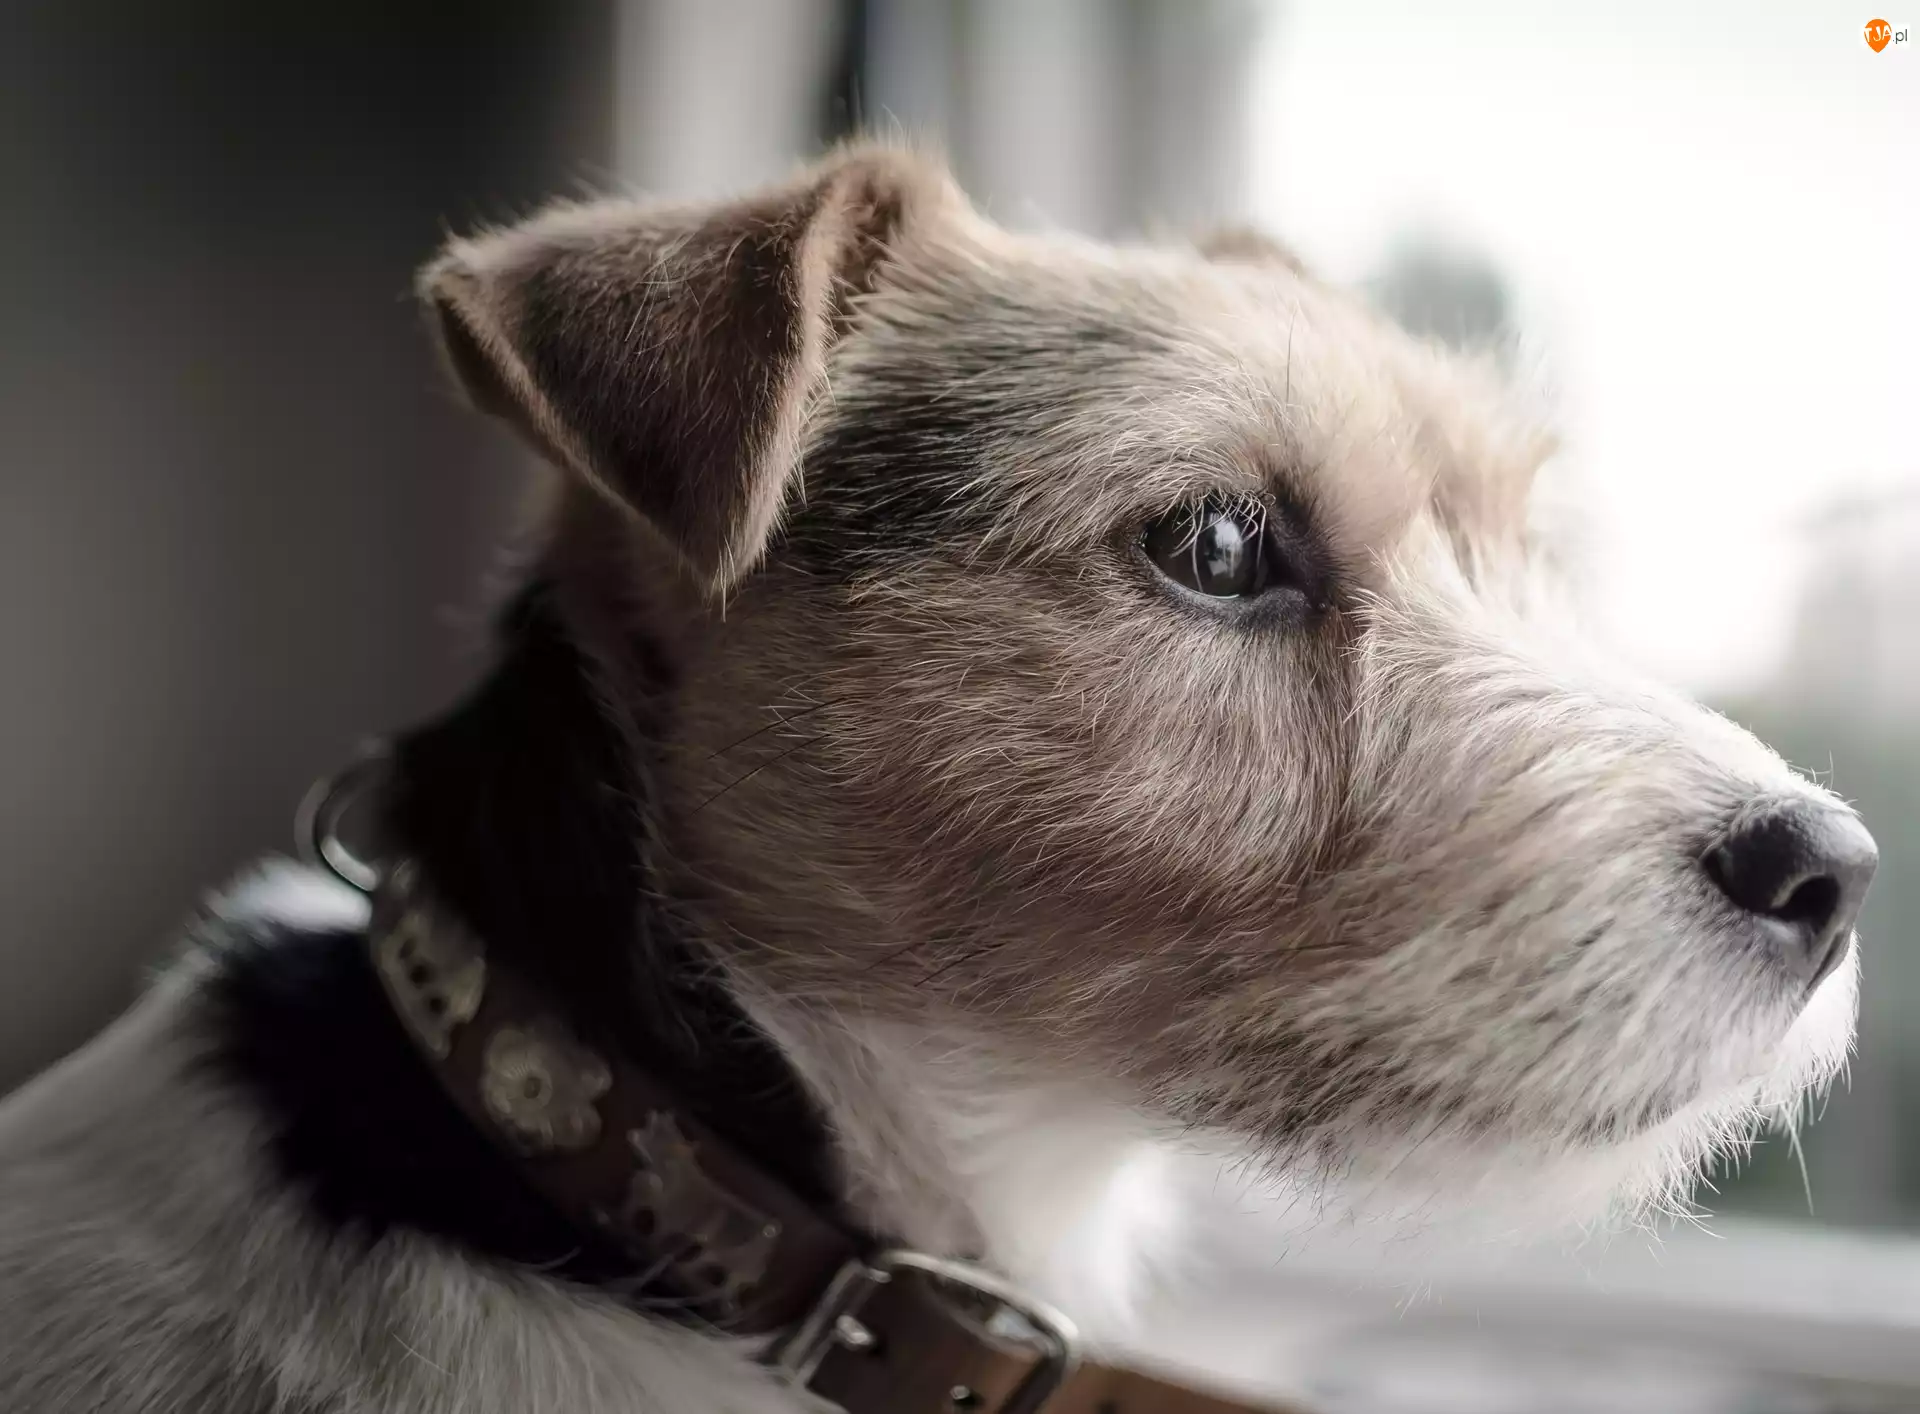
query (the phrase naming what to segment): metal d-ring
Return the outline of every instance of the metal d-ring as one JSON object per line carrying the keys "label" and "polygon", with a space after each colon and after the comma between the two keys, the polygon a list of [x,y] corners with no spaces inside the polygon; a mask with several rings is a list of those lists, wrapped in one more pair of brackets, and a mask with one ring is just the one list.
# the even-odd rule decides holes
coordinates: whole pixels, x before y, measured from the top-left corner
{"label": "metal d-ring", "polygon": [[295,816],[296,843],[302,857],[309,863],[327,870],[342,882],[360,893],[372,893],[379,883],[381,871],[349,850],[337,833],[341,819],[363,791],[386,767],[388,759],[385,748],[374,748],[341,771],[316,781],[302,800]]}

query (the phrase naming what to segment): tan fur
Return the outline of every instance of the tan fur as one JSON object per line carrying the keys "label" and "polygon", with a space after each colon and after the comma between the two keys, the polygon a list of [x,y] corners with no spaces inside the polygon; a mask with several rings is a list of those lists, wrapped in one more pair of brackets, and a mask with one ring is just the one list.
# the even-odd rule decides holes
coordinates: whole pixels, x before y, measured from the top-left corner
{"label": "tan fur", "polygon": [[[685,967],[713,966],[810,1092],[841,1166],[837,1197],[879,1240],[981,1261],[1068,1310],[1097,1351],[1133,1341],[1180,1289],[1164,1263],[1225,1240],[1195,1214],[1248,1186],[1264,1250],[1432,1229],[1515,1233],[1674,1196],[1708,1152],[1833,1072],[1852,1032],[1853,956],[1809,997],[1766,958],[1699,864],[1704,845],[1759,798],[1822,795],[1737,727],[1624,672],[1578,633],[1527,499],[1550,439],[1511,412],[1487,371],[1441,358],[1261,246],[1149,251],[1003,233],[971,212],[942,172],[903,154],[855,147],[769,191],[711,208],[578,204],[449,249],[422,278],[454,368],[473,394],[565,469],[537,574],[650,785],[633,822]],[[306,1410],[321,1414],[795,1414],[812,1403],[734,1339],[676,1324],[536,1267],[492,1263],[421,1231],[339,1232],[268,1158],[278,1117],[222,1066],[212,955],[179,967],[110,1033],[0,1106],[0,1409],[29,1411]],[[1179,592],[1141,551],[1147,523],[1205,497],[1234,497],[1284,530],[1298,589],[1255,616]],[[215,907],[234,937],[365,928],[366,901],[294,869],[255,880]]]}
{"label": "tan fur", "polygon": [[[1282,1166],[1349,1164],[1418,1143],[1499,1165],[1613,1152],[1635,1197],[1660,1191],[1759,1106],[1785,1104],[1839,1060],[1852,999],[1847,969],[1817,1021],[1746,953],[1696,862],[1702,841],[1745,800],[1817,792],[1742,731],[1613,667],[1574,633],[1527,512],[1528,488],[1552,440],[1507,410],[1491,373],[1443,358],[1241,238],[1213,257],[1004,233],[966,209],[942,174],[895,153],[855,148],[773,193],[709,212],[574,208],[442,258],[425,285],[454,321],[456,358],[470,386],[687,553],[699,583],[648,565],[637,535],[576,490],[551,562],[675,658],[678,681],[661,773],[667,875],[741,985],[797,1036],[871,1023],[961,1037],[1035,1076],[1088,1078],[1143,1112],[1233,1133]],[[1168,594],[1133,548],[1145,522],[1204,494],[1236,494],[1306,519],[1331,565],[1329,603],[1306,624],[1254,628],[1197,614]],[[573,348],[535,368],[522,345],[529,327]]]}

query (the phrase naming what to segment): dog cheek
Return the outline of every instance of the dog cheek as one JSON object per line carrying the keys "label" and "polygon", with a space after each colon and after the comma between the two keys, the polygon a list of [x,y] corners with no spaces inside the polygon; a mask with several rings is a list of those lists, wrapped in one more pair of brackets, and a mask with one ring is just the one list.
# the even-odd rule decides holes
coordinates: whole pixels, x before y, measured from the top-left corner
{"label": "dog cheek", "polygon": [[1073,999],[1076,1021],[1137,1035],[1188,1004],[1198,988],[1285,950],[1287,912],[1336,815],[1341,771],[1330,734],[1341,713],[1321,698],[1326,675],[1273,650],[1263,663],[1232,638],[1192,632],[1175,617],[1104,604],[1102,614],[1055,602],[1048,587],[929,577],[861,596],[856,627],[822,696],[835,701],[827,743],[841,816],[867,843],[868,886],[911,900],[951,961],[935,984],[1003,1008],[1015,994],[1035,1009]]}
{"label": "dog cheek", "polygon": [[1231,643],[1200,641],[1147,615],[1093,628],[1039,612],[1014,618],[977,604],[964,621],[950,605],[941,616],[946,633],[989,648],[976,654],[955,654],[933,634],[886,655],[913,667],[874,689],[887,707],[874,713],[875,731],[854,753],[876,795],[909,782],[906,796],[926,809],[922,832],[959,832],[977,848],[997,848],[1019,885],[1109,893],[1148,877],[1179,893],[1206,897],[1273,889],[1299,859],[1313,853],[1326,827],[1330,778],[1323,722],[1311,699],[1244,662]]}

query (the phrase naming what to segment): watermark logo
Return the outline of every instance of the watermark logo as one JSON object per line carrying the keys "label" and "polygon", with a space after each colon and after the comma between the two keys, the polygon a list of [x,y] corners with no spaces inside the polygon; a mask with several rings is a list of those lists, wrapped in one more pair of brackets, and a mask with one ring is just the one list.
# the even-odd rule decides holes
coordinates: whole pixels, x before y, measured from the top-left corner
{"label": "watermark logo", "polygon": [[1875,18],[1868,21],[1864,27],[1863,35],[1866,43],[1873,52],[1880,53],[1891,45],[1904,45],[1908,40],[1908,30],[1904,27],[1897,28],[1886,19]]}

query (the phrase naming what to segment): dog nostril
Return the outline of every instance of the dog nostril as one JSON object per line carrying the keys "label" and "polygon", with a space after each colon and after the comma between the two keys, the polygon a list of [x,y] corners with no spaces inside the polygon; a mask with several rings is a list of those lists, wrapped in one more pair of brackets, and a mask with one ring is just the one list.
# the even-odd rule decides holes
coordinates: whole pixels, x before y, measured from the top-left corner
{"label": "dog nostril", "polygon": [[1776,912],[1776,916],[1788,922],[1802,923],[1817,929],[1824,928],[1839,910],[1841,899],[1840,885],[1834,878],[1823,874],[1803,881],[1794,887],[1784,903]]}
{"label": "dog nostril", "polygon": [[1850,812],[1810,802],[1772,802],[1743,812],[1702,862],[1706,873],[1732,903],[1766,921],[1764,927],[1781,958],[1794,973],[1816,984],[1844,959],[1855,920],[1877,864],[1877,846],[1863,825]]}

